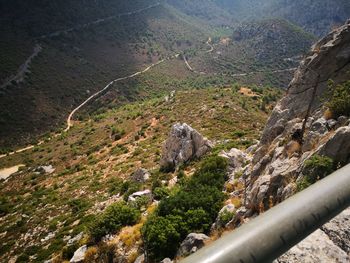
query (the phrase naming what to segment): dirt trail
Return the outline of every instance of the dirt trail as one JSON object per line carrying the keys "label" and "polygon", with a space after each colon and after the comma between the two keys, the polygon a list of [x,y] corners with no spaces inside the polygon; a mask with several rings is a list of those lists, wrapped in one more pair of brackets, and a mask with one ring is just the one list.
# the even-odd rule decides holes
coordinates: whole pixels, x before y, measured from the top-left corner
{"label": "dirt trail", "polygon": [[[130,79],[135,77],[141,74],[145,73],[154,67],[168,60],[170,60],[179,56],[179,54],[175,54],[150,65],[141,71],[139,71],[128,76],[119,78],[116,79],[107,84],[104,88],[97,92],[92,95],[74,109],[72,111],[69,115],[67,119],[67,126],[64,132],[68,132],[73,125],[73,123],[72,119],[76,112],[78,111],[84,106],[97,97],[105,91],[112,85],[123,80]],[[44,143],[44,141],[40,141],[38,144],[34,145],[30,145],[28,146],[6,154],[0,155],[0,159],[5,157],[9,155],[15,155],[13,154],[24,152],[31,149]],[[58,133],[53,136],[54,138],[59,136],[63,133]],[[51,138],[47,139],[51,141]]]}
{"label": "dirt trail", "polygon": [[214,47],[211,43],[212,41],[213,40],[209,37],[207,42],[205,43],[211,48],[204,53],[210,53],[214,51]]}
{"label": "dirt trail", "polygon": [[65,130],[64,131],[66,132],[73,126],[72,121],[72,119],[75,113],[84,106],[96,97],[98,96],[105,91],[112,85],[123,80],[133,78],[141,74],[145,73],[154,67],[166,61],[178,56],[177,53],[176,55],[168,57],[150,65],[143,70],[137,72],[125,77],[118,78],[114,80],[107,84],[104,88],[97,92],[92,95],[88,98],[82,103],[73,110],[69,115],[67,119],[67,126]]}
{"label": "dirt trail", "polygon": [[77,25],[77,26],[62,30],[60,30],[38,37],[38,39],[42,39],[54,37],[69,33],[76,30],[84,29],[92,25],[97,25],[104,22],[117,18],[134,15],[148,10],[158,6],[161,4],[157,3],[131,12],[120,13],[120,14],[98,19],[81,25]]}
{"label": "dirt trail", "polygon": [[25,75],[30,72],[30,65],[33,59],[42,51],[42,47],[38,44],[36,44],[34,48],[33,52],[27,59],[19,68],[16,74],[17,75],[15,75],[11,77],[0,86],[0,88],[3,88],[9,85],[13,82],[15,81],[17,84],[24,81]]}

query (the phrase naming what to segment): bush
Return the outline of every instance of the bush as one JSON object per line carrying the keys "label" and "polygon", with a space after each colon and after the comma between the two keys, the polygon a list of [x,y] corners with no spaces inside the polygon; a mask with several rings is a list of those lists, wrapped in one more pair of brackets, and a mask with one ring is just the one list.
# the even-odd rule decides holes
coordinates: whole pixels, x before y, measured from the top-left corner
{"label": "bush", "polygon": [[109,234],[113,234],[117,232],[124,226],[136,224],[140,217],[140,212],[136,209],[128,206],[122,202],[113,204],[106,209],[104,213],[97,217],[95,221],[90,227],[90,235],[92,239],[96,242],[101,240],[103,236]]}
{"label": "bush", "polygon": [[219,222],[220,222],[222,226],[224,226],[229,222],[231,221],[235,214],[234,212],[231,212],[227,210],[225,210],[220,214],[219,218]]}
{"label": "bush", "polygon": [[162,199],[153,217],[149,218],[142,229],[144,243],[149,255],[152,260],[159,261],[166,257],[173,257],[177,250],[181,241],[191,232],[209,232],[211,225],[216,218],[218,212],[222,206],[225,196],[222,191],[225,182],[227,162],[225,158],[214,156],[203,161],[200,169],[190,178],[184,181],[179,190],[174,194],[169,196],[168,198]]}
{"label": "bush", "polygon": [[146,223],[143,227],[142,230],[144,238],[144,243],[147,250],[150,256],[158,261],[162,260],[170,255],[173,256],[178,247],[178,243],[181,242],[181,236],[178,230],[178,225],[167,218],[163,217],[156,217],[149,218]]}
{"label": "bush", "polygon": [[157,200],[161,200],[169,196],[169,192],[170,192],[168,188],[164,187],[156,187],[154,190],[153,195],[154,193],[154,198]]}
{"label": "bush", "polygon": [[343,115],[349,116],[350,114],[350,81],[338,85],[334,87],[333,88],[333,83],[330,84],[331,89],[332,87],[332,92],[331,92],[329,101],[325,104],[330,110],[335,118],[340,116]]}
{"label": "bush", "polygon": [[129,182],[128,187],[123,197],[124,201],[127,201],[129,196],[134,193],[139,191],[141,187],[141,185],[139,183]]}
{"label": "bush", "polygon": [[87,200],[81,199],[77,198],[79,199],[74,199],[69,201],[68,203],[71,208],[73,213],[76,213],[87,210],[91,205]]}
{"label": "bush", "polygon": [[308,187],[317,181],[321,179],[322,179],[330,174],[334,171],[334,162],[331,158],[323,156],[315,155],[309,159],[305,162],[304,167],[302,172],[304,176],[301,180],[297,182],[297,191],[301,191]]}

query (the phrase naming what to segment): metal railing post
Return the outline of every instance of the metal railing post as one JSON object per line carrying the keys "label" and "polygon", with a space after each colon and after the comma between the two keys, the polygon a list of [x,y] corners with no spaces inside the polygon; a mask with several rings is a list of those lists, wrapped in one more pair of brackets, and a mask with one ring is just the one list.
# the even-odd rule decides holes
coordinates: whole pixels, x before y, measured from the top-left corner
{"label": "metal railing post", "polygon": [[316,183],[311,186],[274,207],[211,244],[201,249],[192,255],[179,262],[183,263],[230,263],[271,262],[286,252],[291,248],[345,209],[350,206],[350,164],[349,164]]}

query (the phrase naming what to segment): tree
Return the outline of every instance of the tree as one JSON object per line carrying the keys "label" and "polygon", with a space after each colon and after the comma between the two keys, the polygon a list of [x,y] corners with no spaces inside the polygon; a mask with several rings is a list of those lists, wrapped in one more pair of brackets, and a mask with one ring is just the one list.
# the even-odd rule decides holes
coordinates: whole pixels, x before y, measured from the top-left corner
{"label": "tree", "polygon": [[110,205],[100,216],[99,215],[90,227],[90,235],[92,239],[96,242],[101,241],[102,237],[108,234],[113,234],[119,231],[123,226],[132,225],[136,224],[140,217],[140,213],[137,209],[127,206],[124,202],[121,202]]}

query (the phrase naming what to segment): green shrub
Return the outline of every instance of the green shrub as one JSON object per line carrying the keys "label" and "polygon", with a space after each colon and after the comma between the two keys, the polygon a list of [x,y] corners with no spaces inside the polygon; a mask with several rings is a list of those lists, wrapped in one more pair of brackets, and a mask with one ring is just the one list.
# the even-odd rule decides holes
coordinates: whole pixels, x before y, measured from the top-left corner
{"label": "green shrub", "polygon": [[302,172],[304,176],[301,180],[297,182],[297,191],[301,191],[308,187],[317,181],[321,179],[322,179],[330,174],[334,171],[334,162],[331,158],[323,156],[318,155],[314,155],[309,159],[305,162],[304,167]]}
{"label": "green shrub", "polygon": [[334,87],[332,83],[330,85],[331,89],[332,89],[329,100],[326,104],[326,105],[330,110],[334,116],[334,117],[338,117],[342,115],[350,116],[350,81],[346,82],[338,85]]}
{"label": "green shrub", "polygon": [[87,210],[91,205],[87,200],[82,199],[78,198],[79,199],[74,199],[69,201],[68,203],[71,208],[73,213],[76,213]]}
{"label": "green shrub", "polygon": [[104,235],[110,234],[114,234],[120,230],[123,226],[132,225],[136,224],[140,217],[140,213],[137,209],[127,206],[125,203],[121,202],[113,204],[106,209],[101,215],[97,217],[90,227],[90,235],[92,239],[96,242],[101,240]]}
{"label": "green shrub", "polygon": [[134,193],[139,191],[141,187],[141,185],[139,183],[129,182],[128,187],[126,192],[125,192],[123,197],[124,201],[127,201],[129,196]]}
{"label": "green shrub", "polygon": [[161,200],[154,216],[147,220],[142,230],[145,245],[149,255],[152,260],[159,261],[166,257],[173,257],[177,250],[181,241],[191,232],[209,232],[211,225],[216,218],[218,212],[222,206],[225,196],[222,191],[225,182],[227,162],[224,158],[215,156],[206,159],[202,162],[201,167],[192,177],[187,180],[183,180],[183,183],[175,193],[167,198]]}
{"label": "green shrub", "polygon": [[62,258],[68,260],[69,260],[73,257],[74,253],[79,247],[79,246],[77,243],[69,246],[65,246],[62,250]]}
{"label": "green shrub", "polygon": [[164,187],[156,187],[153,192],[154,196],[155,199],[157,200],[161,200],[167,197],[168,197],[170,192],[168,188]]}
{"label": "green shrub", "polygon": [[170,255],[174,255],[174,251],[176,251],[178,247],[178,243],[181,242],[181,236],[178,230],[179,226],[167,218],[161,217],[155,217],[149,218],[143,227],[142,230],[144,238],[144,243],[149,254],[152,258],[158,261],[162,260]]}
{"label": "green shrub", "polygon": [[221,224],[221,225],[225,226],[227,223],[231,221],[235,214],[234,212],[231,212],[227,210],[224,210],[221,214],[220,212],[219,221]]}

